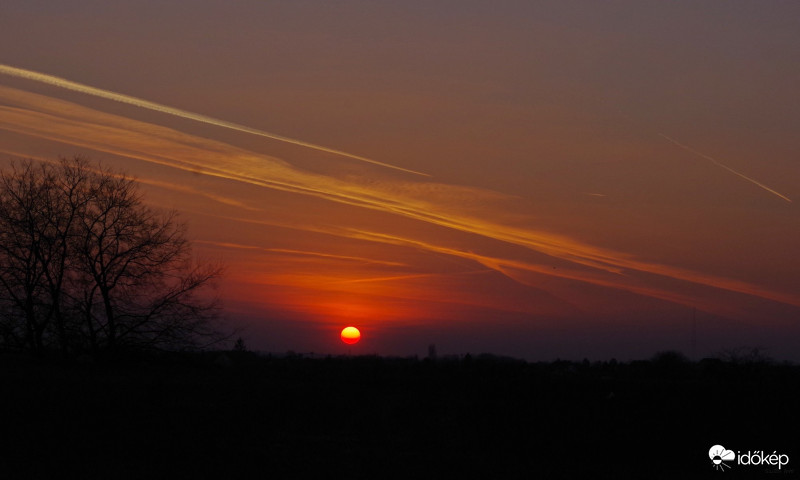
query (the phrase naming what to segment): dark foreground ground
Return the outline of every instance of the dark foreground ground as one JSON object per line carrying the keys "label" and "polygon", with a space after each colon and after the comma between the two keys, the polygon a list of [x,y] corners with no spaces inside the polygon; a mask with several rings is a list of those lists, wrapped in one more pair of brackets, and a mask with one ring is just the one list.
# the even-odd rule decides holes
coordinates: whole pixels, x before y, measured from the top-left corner
{"label": "dark foreground ground", "polygon": [[[315,359],[262,357],[230,353],[231,365],[222,366],[215,354],[79,363],[0,355],[0,478],[328,478],[332,479],[435,478],[796,478],[800,472],[800,367],[759,363],[737,364],[715,361],[690,363],[668,356],[655,361],[626,363],[527,363],[489,357],[439,361],[369,357]],[[786,453],[791,461],[778,472],[776,467],[734,465],[723,473],[713,470],[707,450],[717,443],[731,449]]]}

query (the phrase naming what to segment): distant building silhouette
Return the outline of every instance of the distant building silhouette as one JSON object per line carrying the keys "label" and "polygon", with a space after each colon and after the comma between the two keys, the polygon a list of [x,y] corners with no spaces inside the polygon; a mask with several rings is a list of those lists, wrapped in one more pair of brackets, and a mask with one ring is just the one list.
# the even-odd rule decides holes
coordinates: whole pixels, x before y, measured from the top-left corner
{"label": "distant building silhouette", "polygon": [[428,347],[428,358],[432,360],[436,360],[437,358],[437,353],[435,344],[430,344]]}

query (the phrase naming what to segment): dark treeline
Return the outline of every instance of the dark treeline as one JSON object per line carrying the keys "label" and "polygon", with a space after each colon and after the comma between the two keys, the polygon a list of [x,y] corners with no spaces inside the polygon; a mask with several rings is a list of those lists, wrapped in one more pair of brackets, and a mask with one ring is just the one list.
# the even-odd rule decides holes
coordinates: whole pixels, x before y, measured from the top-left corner
{"label": "dark treeline", "polygon": [[[66,477],[78,473],[81,478],[479,478],[707,478],[717,474],[708,455],[710,446],[787,453],[791,461],[785,474],[800,460],[800,444],[794,430],[800,423],[800,367],[747,357],[690,361],[668,351],[645,361],[528,362],[489,355],[474,355],[442,360],[371,357],[305,358],[301,355],[267,356],[243,352],[170,353],[132,357],[122,363],[57,362],[0,354],[0,380],[9,393],[0,399],[0,407],[6,414],[0,460],[8,474],[32,478]],[[725,478],[762,478],[768,467],[732,467]]]}
{"label": "dark treeline", "polygon": [[54,163],[22,162],[0,173],[0,349],[30,351],[39,354],[54,350],[66,355],[115,351],[125,348],[179,348],[215,338],[214,321],[218,312],[215,303],[199,294],[221,273],[216,265],[197,265],[193,262],[183,226],[174,212],[161,213],[146,206],[133,179],[77,157]]}

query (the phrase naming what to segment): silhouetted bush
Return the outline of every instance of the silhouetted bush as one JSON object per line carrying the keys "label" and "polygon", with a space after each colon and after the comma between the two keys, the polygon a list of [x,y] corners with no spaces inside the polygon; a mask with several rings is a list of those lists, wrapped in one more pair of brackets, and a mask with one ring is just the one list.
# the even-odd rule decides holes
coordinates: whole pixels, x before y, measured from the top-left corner
{"label": "silhouetted bush", "polygon": [[763,350],[757,347],[737,347],[723,350],[716,356],[723,361],[739,365],[769,365],[774,363],[774,360],[766,354]]}

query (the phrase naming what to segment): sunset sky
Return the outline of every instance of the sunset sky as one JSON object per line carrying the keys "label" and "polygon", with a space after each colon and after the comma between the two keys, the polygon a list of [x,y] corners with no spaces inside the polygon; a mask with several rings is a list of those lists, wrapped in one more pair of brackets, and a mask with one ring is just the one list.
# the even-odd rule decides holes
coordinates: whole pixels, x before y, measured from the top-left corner
{"label": "sunset sky", "polygon": [[[218,288],[229,320],[254,350],[423,356],[434,343],[440,355],[489,352],[534,360],[647,358],[659,350],[677,350],[697,359],[739,346],[758,347],[774,358],[800,361],[800,3],[793,1],[660,2],[652,1],[279,1],[7,0],[0,5],[0,168],[19,158],[48,160],[80,154],[138,178],[151,205],[181,212],[198,257],[226,262],[228,272]],[[341,343],[338,332],[348,324],[359,326],[363,340],[352,348]]]}

